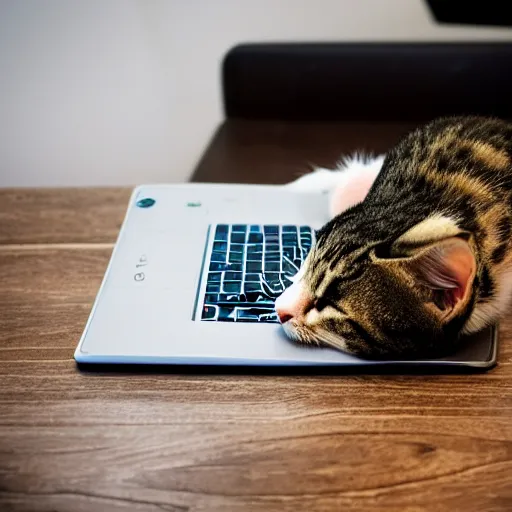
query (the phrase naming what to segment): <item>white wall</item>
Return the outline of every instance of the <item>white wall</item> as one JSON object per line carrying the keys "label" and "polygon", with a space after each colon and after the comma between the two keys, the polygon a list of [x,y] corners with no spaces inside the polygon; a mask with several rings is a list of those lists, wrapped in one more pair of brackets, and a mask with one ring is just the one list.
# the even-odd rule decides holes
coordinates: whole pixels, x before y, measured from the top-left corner
{"label": "white wall", "polygon": [[219,75],[220,61],[227,50],[238,42],[256,41],[431,40],[473,40],[512,39],[511,30],[503,29],[441,27],[432,22],[422,0],[62,0],[0,0],[0,186],[114,185],[161,181],[166,182],[186,180],[222,116]]}

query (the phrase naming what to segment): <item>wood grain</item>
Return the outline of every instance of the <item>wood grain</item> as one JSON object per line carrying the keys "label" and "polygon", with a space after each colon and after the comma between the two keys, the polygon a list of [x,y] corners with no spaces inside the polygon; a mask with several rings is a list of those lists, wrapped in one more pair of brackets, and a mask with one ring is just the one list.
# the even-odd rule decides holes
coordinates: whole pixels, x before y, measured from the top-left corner
{"label": "wood grain", "polygon": [[[93,247],[88,249],[6,248],[0,252],[0,271],[2,275],[0,331],[0,505],[6,510],[272,510],[442,510],[509,510],[512,505],[511,471],[512,467],[512,348],[502,343],[499,366],[489,373],[472,375],[401,376],[397,375],[279,376],[110,373],[78,372],[71,358],[109,258],[110,249]],[[510,337],[512,321],[505,321],[502,336]],[[58,281],[51,277],[54,268],[64,269]]]}
{"label": "wood grain", "polygon": [[124,217],[132,189],[113,188],[85,189],[76,188],[46,189],[6,189],[0,190],[0,244],[97,243],[107,242],[114,243]]}
{"label": "wood grain", "polygon": [[[512,314],[502,323],[499,365],[490,372],[470,375],[362,375],[252,374],[248,372],[193,373],[174,370],[142,373],[135,371],[79,371],[72,357],[106,267],[129,196],[128,189],[0,191],[0,365],[0,511],[12,511],[270,511],[447,511],[511,511],[512,503]],[[252,137],[242,130],[215,142],[218,160],[202,161],[203,175],[219,181],[233,180],[246,163],[251,173],[244,181],[270,180],[270,174],[257,174],[265,165],[277,172],[272,160],[279,152],[276,141],[284,144],[281,163],[291,172],[298,162],[293,149],[328,160],[334,157],[335,139],[340,132],[324,138],[320,129],[315,142],[307,142],[314,129],[271,126]],[[208,163],[226,164],[224,173],[207,174]],[[382,138],[381,148],[391,136],[388,131]]]}

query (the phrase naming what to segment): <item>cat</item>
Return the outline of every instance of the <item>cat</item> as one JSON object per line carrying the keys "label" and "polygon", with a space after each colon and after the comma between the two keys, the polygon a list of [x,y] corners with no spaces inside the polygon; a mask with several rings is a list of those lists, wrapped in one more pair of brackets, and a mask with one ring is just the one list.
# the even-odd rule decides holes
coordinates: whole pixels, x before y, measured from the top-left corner
{"label": "cat", "polygon": [[275,307],[286,334],[297,342],[331,347],[365,358],[404,358],[439,357],[456,351],[461,335],[475,332],[495,322],[506,312],[512,295],[512,124],[499,119],[470,116],[441,118],[413,130],[385,155],[372,158],[360,155],[342,162],[337,170],[318,169],[287,185],[296,190],[330,191],[331,220],[318,231],[316,242],[292,284],[276,301]]}

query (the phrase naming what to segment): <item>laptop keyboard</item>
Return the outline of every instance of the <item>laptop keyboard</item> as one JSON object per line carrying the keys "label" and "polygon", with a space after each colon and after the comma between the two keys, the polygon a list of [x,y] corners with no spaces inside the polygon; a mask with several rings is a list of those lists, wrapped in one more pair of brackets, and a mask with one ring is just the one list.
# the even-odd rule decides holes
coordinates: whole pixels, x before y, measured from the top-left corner
{"label": "laptop keyboard", "polygon": [[272,225],[221,224],[215,226],[213,246],[207,262],[208,267],[206,290],[204,298],[201,319],[207,321],[244,322],[279,322],[274,309],[275,299],[292,283],[292,279],[305,259],[314,241],[314,230],[308,226]]}

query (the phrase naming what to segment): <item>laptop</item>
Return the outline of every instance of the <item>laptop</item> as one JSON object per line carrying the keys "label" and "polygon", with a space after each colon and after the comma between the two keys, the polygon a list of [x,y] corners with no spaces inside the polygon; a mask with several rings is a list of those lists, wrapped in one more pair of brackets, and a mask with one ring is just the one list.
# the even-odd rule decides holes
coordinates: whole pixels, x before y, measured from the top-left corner
{"label": "laptop", "polygon": [[330,348],[302,346],[288,339],[285,335],[274,310],[274,301],[290,283],[315,241],[315,233],[328,219],[326,194],[298,192],[283,186],[205,184],[176,184],[172,185],[143,185],[134,190],[108,267],[74,356],[79,364],[204,365],[277,367],[344,367],[393,366],[462,367],[472,369],[486,369],[495,365],[497,350],[497,328],[493,327],[465,340],[458,353],[441,359],[409,361],[374,361],[358,358]]}

